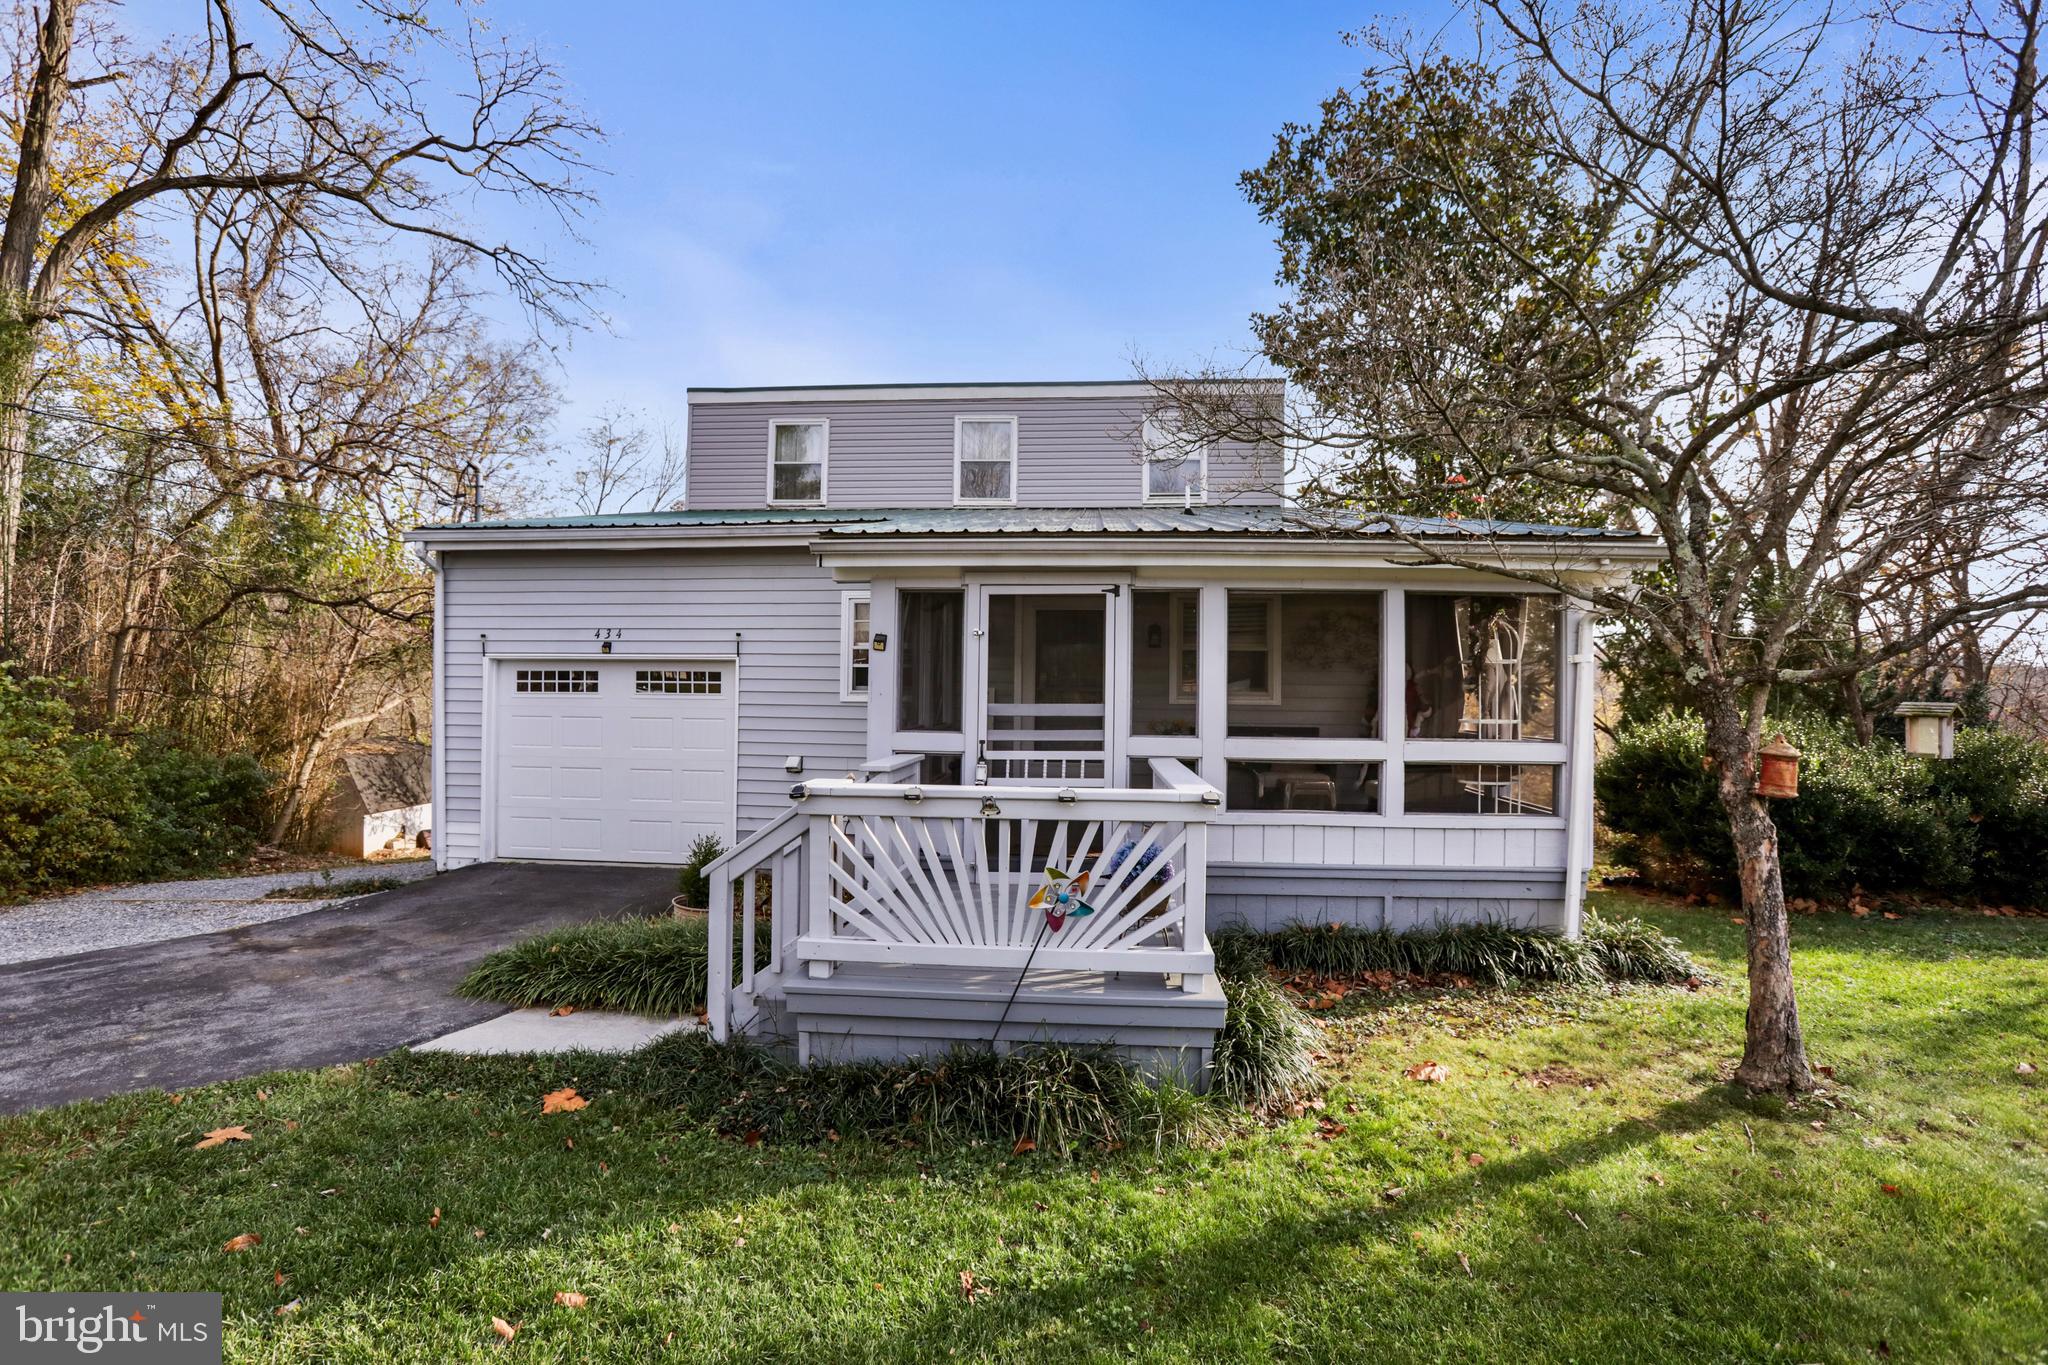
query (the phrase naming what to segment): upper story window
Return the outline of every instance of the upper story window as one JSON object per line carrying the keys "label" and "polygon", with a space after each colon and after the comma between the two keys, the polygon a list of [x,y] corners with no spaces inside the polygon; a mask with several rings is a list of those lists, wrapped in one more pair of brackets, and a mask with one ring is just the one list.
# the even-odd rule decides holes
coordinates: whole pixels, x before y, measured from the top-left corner
{"label": "upper story window", "polygon": [[956,479],[955,500],[959,503],[1014,503],[1018,422],[1014,416],[956,417],[955,428]]}
{"label": "upper story window", "polygon": [[768,499],[771,504],[822,504],[825,500],[828,448],[828,423],[819,421],[776,421],[771,423],[770,461]]}
{"label": "upper story window", "polygon": [[1206,501],[1209,447],[1207,443],[1192,443],[1179,431],[1177,423],[1169,416],[1156,415],[1145,419],[1143,434],[1144,458],[1144,498],[1145,502],[1180,503],[1186,500]]}

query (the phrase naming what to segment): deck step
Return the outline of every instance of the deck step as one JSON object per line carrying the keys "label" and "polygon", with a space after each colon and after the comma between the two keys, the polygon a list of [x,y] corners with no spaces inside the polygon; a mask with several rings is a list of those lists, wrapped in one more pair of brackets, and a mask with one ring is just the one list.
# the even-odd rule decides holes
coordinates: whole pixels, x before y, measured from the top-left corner
{"label": "deck step", "polygon": [[1105,1046],[1152,1075],[1170,1073],[1195,1086],[1204,1084],[1215,1037],[1225,1018],[1225,999],[1216,977],[1207,977],[1202,990],[1189,992],[1152,977],[1071,971],[1032,971],[1020,987],[1016,971],[904,965],[846,964],[825,979],[791,976],[782,983],[787,1022],[802,1061],[898,1060],[941,1052],[956,1046],[995,1045],[1003,1049],[1036,1041]]}

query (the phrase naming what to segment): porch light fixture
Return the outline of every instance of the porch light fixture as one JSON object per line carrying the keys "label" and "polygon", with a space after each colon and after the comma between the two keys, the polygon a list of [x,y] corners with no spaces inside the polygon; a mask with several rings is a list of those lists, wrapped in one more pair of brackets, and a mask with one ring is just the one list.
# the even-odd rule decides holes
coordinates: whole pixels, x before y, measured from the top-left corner
{"label": "porch light fixture", "polygon": [[902,795],[903,799],[907,802],[915,804],[920,802],[926,797],[921,787],[911,786],[906,789]]}
{"label": "porch light fixture", "polygon": [[797,783],[791,787],[788,794],[790,799],[795,802],[801,802],[808,798],[808,788],[806,783]]}
{"label": "porch light fixture", "polygon": [[600,642],[600,653],[604,655],[610,655],[612,652],[612,641],[607,640]]}
{"label": "porch light fixture", "polygon": [[1063,804],[1071,804],[1076,802],[1078,798],[1074,790],[1068,787],[1062,787],[1056,794],[1057,801]]}
{"label": "porch light fixture", "polygon": [[870,650],[874,653],[883,653],[887,651],[889,638],[887,632],[871,635]]}

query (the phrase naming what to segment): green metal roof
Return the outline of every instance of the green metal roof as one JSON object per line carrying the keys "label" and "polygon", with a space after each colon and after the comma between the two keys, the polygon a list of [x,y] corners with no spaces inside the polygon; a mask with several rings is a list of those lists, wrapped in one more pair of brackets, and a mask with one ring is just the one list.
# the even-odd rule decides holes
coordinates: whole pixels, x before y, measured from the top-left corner
{"label": "green metal roof", "polygon": [[820,537],[938,535],[1325,535],[1458,538],[1617,539],[1643,541],[1651,538],[1631,530],[1468,519],[1423,518],[1362,512],[1309,510],[1273,505],[1198,505],[1187,508],[1159,505],[1117,508],[964,507],[960,508],[695,510],[542,517],[438,524],[420,529],[441,533],[629,528],[761,528],[817,526]]}

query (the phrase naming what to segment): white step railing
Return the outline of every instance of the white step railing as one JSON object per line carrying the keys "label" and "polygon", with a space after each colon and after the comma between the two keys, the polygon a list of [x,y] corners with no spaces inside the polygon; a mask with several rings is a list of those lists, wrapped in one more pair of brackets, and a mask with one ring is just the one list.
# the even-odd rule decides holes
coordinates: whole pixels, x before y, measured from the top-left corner
{"label": "white step railing", "polygon": [[[808,781],[791,789],[797,804],[706,867],[711,890],[707,1011],[712,1036],[722,1040],[752,1023],[765,1003],[781,998],[781,977],[798,968],[820,978],[846,962],[896,962],[976,968],[1041,968],[1178,975],[1187,991],[1200,990],[1215,964],[1206,933],[1208,824],[1220,807],[1220,796],[1177,760],[1152,760],[1154,789],[935,786],[853,779]],[[1047,883],[1046,868],[1090,878],[1082,897],[1094,910],[1053,929],[1029,901]],[[757,973],[759,877],[769,876],[769,960]],[[908,771],[892,760],[869,765],[864,771]]]}
{"label": "white step railing", "polygon": [[[1152,789],[927,786],[827,780],[803,783],[798,808],[807,824],[803,931],[795,941],[795,957],[812,976],[828,976],[839,962],[883,962],[989,968],[1045,968],[1180,975],[1189,990],[1199,990],[1214,964],[1206,934],[1207,839],[1221,797],[1175,760],[1160,760]],[[1030,900],[1048,884],[1047,868],[1089,880],[1081,897],[1093,910],[1053,928]]]}
{"label": "white step railing", "polygon": [[[798,809],[792,807],[705,867],[710,890],[706,1011],[712,1037],[724,1042],[735,1027],[744,1030],[757,1014],[763,997],[778,997],[789,931],[797,922],[797,900],[807,882],[805,866],[807,827]],[[759,934],[759,878],[765,870],[770,880],[769,957],[765,984],[757,970]],[[735,920],[739,925],[739,982],[734,986]],[[734,890],[740,890],[740,903],[735,911]]]}

